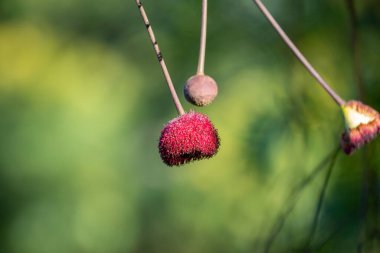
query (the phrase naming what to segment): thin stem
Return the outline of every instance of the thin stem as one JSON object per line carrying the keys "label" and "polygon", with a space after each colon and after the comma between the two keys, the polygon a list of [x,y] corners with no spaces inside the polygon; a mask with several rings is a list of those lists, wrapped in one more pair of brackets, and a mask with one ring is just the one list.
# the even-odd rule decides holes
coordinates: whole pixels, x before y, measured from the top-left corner
{"label": "thin stem", "polygon": [[140,0],[136,0],[136,3],[139,9],[145,25],[149,34],[154,49],[158,60],[165,78],[167,83],[174,103],[178,112],[178,114],[182,115],[186,113],[185,112],[181,104],[173,84],[169,73],[164,60],[162,54],[160,50],[153,31],[148,19],[146,13]]}
{"label": "thin stem", "polygon": [[360,229],[357,247],[357,253],[359,253],[363,252],[363,248],[365,243],[366,232],[367,226],[366,228],[366,223],[368,211],[368,201],[370,174],[370,167],[368,164],[368,152],[365,148],[363,154],[363,160],[362,181],[361,191],[360,202],[360,210],[359,217]]}
{"label": "thin stem", "polygon": [[200,46],[199,53],[198,66],[197,71],[197,75],[202,75],[204,74],[205,54],[206,48],[207,20],[207,0],[202,0],[202,8],[201,27]]}
{"label": "thin stem", "polygon": [[308,61],[294,44],[283,30],[260,0],[254,0],[254,1],[260,10],[268,20],[286,44],[292,51],[297,58],[304,66],[309,72],[319,83],[322,87],[332,98],[340,107],[346,103],[327,83],[319,74]]}
{"label": "thin stem", "polygon": [[327,171],[324,180],[319,196],[316,210],[314,216],[312,225],[310,231],[309,235],[306,241],[305,249],[308,250],[313,240],[316,230],[317,232],[318,223],[320,216],[320,214],[326,191],[332,172],[337,157],[340,153],[338,149],[334,154],[330,163]]}
{"label": "thin stem", "polygon": [[358,26],[356,10],[354,0],[346,0],[350,23],[351,37],[351,42],[353,62],[353,67],[354,77],[356,84],[358,92],[359,98],[364,101],[364,85],[362,72],[361,61],[361,57],[359,43]]}
{"label": "thin stem", "polygon": [[309,185],[312,180],[325,168],[326,164],[331,163],[331,162],[340,150],[340,146],[337,146],[334,150],[327,155],[305,178],[294,187],[285,202],[283,210],[279,215],[272,227],[270,233],[267,238],[265,243],[263,252],[266,253],[270,252],[270,250],[275,240],[285,224],[286,219],[291,212],[294,208],[298,200],[300,195],[305,187]]}

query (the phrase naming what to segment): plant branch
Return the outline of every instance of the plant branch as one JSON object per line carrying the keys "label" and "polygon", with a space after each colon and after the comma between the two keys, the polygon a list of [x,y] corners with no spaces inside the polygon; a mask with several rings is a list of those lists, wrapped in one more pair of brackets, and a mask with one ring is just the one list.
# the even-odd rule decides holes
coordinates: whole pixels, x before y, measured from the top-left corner
{"label": "plant branch", "polygon": [[287,199],[285,206],[282,211],[279,215],[272,227],[270,233],[267,238],[265,243],[263,253],[269,253],[270,249],[278,235],[281,231],[285,223],[287,216],[291,213],[294,208],[303,189],[322,171],[329,162],[331,162],[340,150],[340,146],[338,146],[323,159],[302,181],[293,188]]}
{"label": "plant branch", "polygon": [[140,0],[136,0],[136,3],[139,9],[145,25],[149,34],[151,42],[152,42],[155,52],[163,73],[167,83],[174,103],[178,112],[178,114],[182,115],[186,113],[185,112],[181,104],[173,84],[169,73],[162,55],[155,37],[154,33],[150,24],[147,16],[142,4]]}
{"label": "plant branch", "polygon": [[205,56],[206,46],[207,26],[207,0],[202,0],[202,8],[201,27],[200,46],[199,53],[198,66],[197,71],[197,75],[202,75],[204,74]]}
{"label": "plant branch", "polygon": [[369,155],[366,147],[364,150],[362,160],[363,158],[362,179],[361,193],[360,200],[360,208],[359,217],[360,229],[358,238],[357,249],[357,253],[359,253],[363,252],[364,245],[366,240],[366,232],[367,228],[366,223],[368,212],[368,207],[369,203],[368,199],[369,191],[370,171],[370,167],[368,163],[369,159]]}
{"label": "plant branch", "polygon": [[268,10],[260,0],[254,0],[254,1],[260,10],[268,20],[273,27],[277,32],[288,47],[289,47],[296,57],[303,65],[309,72],[318,82],[322,87],[332,98],[340,107],[346,103],[327,83],[319,74],[309,62],[295,45],[290,39],[277,22]]}
{"label": "plant branch", "polygon": [[309,248],[313,240],[316,230],[317,230],[319,218],[327,187],[329,183],[334,165],[339,153],[340,153],[338,149],[334,154],[328,168],[319,196],[316,210],[314,216],[312,224],[309,235],[306,241],[305,248],[305,250],[309,250]]}
{"label": "plant branch", "polygon": [[354,77],[356,84],[358,92],[359,98],[364,101],[364,85],[362,72],[361,61],[361,56],[359,44],[358,26],[356,10],[354,0],[346,0],[346,3],[348,11],[350,23],[351,37],[351,45],[352,49],[353,65]]}

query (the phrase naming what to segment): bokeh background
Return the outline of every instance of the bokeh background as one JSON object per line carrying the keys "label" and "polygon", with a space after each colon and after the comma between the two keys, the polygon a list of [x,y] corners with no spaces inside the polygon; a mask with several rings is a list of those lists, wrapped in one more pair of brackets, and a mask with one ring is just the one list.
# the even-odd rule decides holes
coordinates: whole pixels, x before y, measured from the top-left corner
{"label": "bokeh background", "polygon": [[[379,252],[380,185],[378,176],[380,163],[379,139],[349,157],[336,150],[344,124],[340,110],[295,59],[251,1],[209,1],[209,12],[206,72],[217,80],[220,94],[212,105],[205,108],[195,108],[183,100],[182,85],[196,70],[198,51],[201,1],[145,0],[144,4],[177,90],[186,110],[193,109],[208,115],[219,131],[222,145],[218,154],[211,159],[172,169],[161,162],[157,148],[160,131],[167,122],[177,115],[135,2],[118,0],[0,0],[0,253],[110,253],[133,252],[139,253],[250,252]],[[359,82],[354,70],[354,52],[351,39],[352,27],[346,0],[269,0],[264,2],[316,68],[342,97],[348,99],[361,99],[380,111],[380,2],[376,0],[355,1],[357,19]]]}

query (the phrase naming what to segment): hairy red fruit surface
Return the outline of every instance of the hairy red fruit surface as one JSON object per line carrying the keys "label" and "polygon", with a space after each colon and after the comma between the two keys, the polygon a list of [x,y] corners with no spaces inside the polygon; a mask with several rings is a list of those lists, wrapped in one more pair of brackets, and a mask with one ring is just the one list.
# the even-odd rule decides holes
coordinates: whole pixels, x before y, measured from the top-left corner
{"label": "hairy red fruit surface", "polygon": [[342,108],[344,114],[346,125],[346,129],[341,138],[341,146],[343,151],[347,154],[351,154],[355,151],[374,139],[380,132],[380,116],[378,112],[372,108],[358,101],[351,100],[346,103]]}
{"label": "hairy red fruit surface", "polygon": [[178,166],[192,161],[210,158],[216,154],[220,145],[220,141],[217,130],[214,127],[208,117],[200,113],[190,112],[174,119],[167,123],[161,133],[158,146],[160,155],[164,163],[170,166]]}

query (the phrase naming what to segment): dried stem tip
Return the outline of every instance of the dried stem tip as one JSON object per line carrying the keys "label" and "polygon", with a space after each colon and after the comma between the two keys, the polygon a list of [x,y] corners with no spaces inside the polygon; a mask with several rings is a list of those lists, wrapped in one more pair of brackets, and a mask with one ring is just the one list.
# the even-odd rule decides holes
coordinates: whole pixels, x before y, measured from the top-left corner
{"label": "dried stem tip", "polygon": [[218,93],[218,88],[217,84],[214,79],[207,75],[199,74],[188,79],[185,85],[184,90],[184,95],[187,101],[197,106],[204,106],[209,104],[213,102],[216,97]]}
{"label": "dried stem tip", "polygon": [[193,112],[189,112],[174,119],[167,124],[162,131],[159,142],[159,152],[163,162],[169,166],[178,166],[192,161],[210,158],[216,154],[220,145],[220,140],[217,131],[209,119],[203,114]]}
{"label": "dried stem tip", "polygon": [[341,146],[343,150],[346,154],[351,154],[358,149],[367,143],[373,140],[380,132],[380,116],[378,112],[372,108],[358,101],[351,100],[346,103],[342,106],[346,127],[345,131],[341,137]]}

